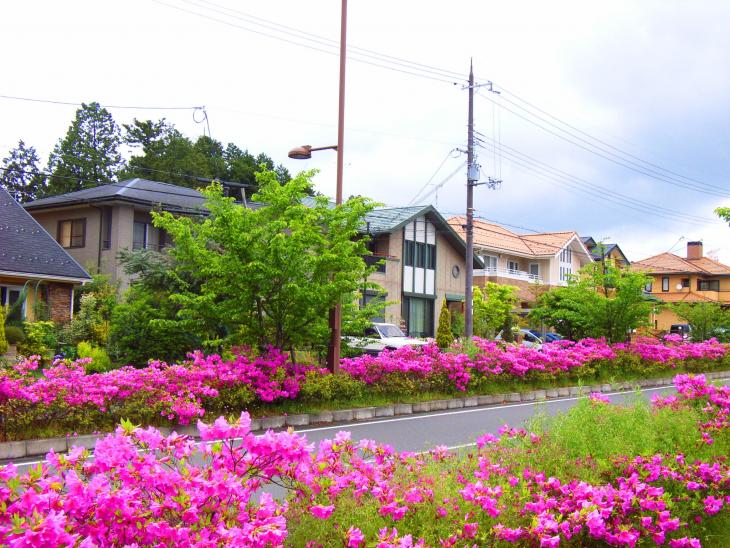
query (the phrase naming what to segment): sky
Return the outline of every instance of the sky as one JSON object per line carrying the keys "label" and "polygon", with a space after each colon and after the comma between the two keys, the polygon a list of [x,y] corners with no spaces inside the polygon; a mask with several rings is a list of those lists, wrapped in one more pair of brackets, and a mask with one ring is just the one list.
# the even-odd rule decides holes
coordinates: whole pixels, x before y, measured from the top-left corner
{"label": "sky", "polygon": [[[474,113],[482,180],[502,180],[496,189],[481,185],[474,190],[477,216],[507,225],[517,232],[574,230],[583,236],[619,244],[631,261],[671,250],[683,256],[687,240],[703,240],[705,252],[730,264],[730,228],[711,213],[715,207],[730,204],[730,32],[730,3],[723,1],[567,1],[541,2],[349,0],[343,195],[365,195],[387,206],[433,203],[446,217],[465,212],[466,186],[465,150],[467,133],[467,77],[471,59],[477,83]],[[266,154],[293,172],[316,168],[315,187],[325,195],[335,195],[336,152],[320,151],[306,161],[287,159],[287,150],[300,145],[324,146],[336,144],[339,65],[340,2],[198,0],[52,1],[0,3],[2,73],[0,95],[74,103],[97,101],[109,108],[118,124],[164,117],[192,139],[208,131],[199,111],[181,107],[205,106],[212,138]],[[78,107],[0,98],[0,158],[22,139],[37,149],[44,165],[53,146],[65,133]],[[155,108],[115,108],[111,105]]]}

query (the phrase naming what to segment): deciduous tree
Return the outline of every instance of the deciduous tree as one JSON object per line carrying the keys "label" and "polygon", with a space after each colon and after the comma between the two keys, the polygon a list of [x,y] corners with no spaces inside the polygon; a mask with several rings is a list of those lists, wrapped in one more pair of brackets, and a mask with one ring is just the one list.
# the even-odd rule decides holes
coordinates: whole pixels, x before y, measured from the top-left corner
{"label": "deciduous tree", "polygon": [[694,341],[703,341],[712,337],[716,328],[726,328],[730,327],[730,312],[723,309],[719,303],[703,302],[696,303],[678,303],[672,307],[675,313],[681,318],[688,322],[692,329],[691,336]]}
{"label": "deciduous tree", "polygon": [[518,301],[516,293],[518,287],[487,282],[483,288],[475,286],[473,290],[473,330],[475,335],[487,338],[494,338],[498,331],[506,325],[513,314],[512,312]]}

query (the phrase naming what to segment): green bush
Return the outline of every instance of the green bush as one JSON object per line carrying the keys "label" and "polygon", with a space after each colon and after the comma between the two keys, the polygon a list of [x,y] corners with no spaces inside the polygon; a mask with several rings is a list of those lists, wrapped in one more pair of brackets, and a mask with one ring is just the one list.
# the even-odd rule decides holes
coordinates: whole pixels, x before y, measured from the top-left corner
{"label": "green bush", "polygon": [[24,322],[24,329],[26,336],[25,340],[18,344],[18,353],[24,356],[39,355],[45,360],[49,360],[53,357],[57,344],[56,325],[51,321],[39,321],[37,322]]}
{"label": "green bush", "polygon": [[26,337],[25,333],[19,326],[5,326],[5,334],[8,344],[15,345],[24,341],[25,341]]}
{"label": "green bush", "polygon": [[5,324],[5,312],[4,308],[0,306],[0,354],[4,354],[8,349],[8,340],[6,339]]}
{"label": "green bush", "polygon": [[107,353],[103,348],[92,346],[92,344],[85,341],[80,341],[77,346],[77,354],[78,358],[91,358],[92,362],[85,365],[86,373],[99,373],[108,371],[112,369],[112,363]]}
{"label": "green bush", "polygon": [[451,346],[455,340],[451,328],[451,316],[445,299],[444,298],[439,316],[439,324],[436,336],[436,343],[439,348],[443,350]]}
{"label": "green bush", "polygon": [[451,331],[453,336],[455,340],[463,337],[464,333],[465,324],[464,315],[460,312],[456,312],[451,319]]}
{"label": "green bush", "polygon": [[305,380],[300,389],[300,397],[303,401],[316,402],[339,401],[356,399],[360,397],[364,394],[366,386],[362,381],[359,381],[346,374],[322,374],[317,371],[307,371]]}

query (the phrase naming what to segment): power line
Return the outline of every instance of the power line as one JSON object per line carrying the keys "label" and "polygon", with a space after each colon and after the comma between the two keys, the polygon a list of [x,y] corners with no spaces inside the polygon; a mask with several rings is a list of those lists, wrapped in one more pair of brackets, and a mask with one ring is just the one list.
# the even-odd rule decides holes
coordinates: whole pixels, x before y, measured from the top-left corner
{"label": "power line", "polygon": [[730,197],[730,190],[719,192],[683,182],[670,177],[659,174],[654,170],[650,170],[640,166],[635,162],[629,161],[617,155],[609,153],[603,153],[602,150],[594,145],[587,146],[573,140],[562,134],[552,130],[517,112],[509,108],[488,96],[480,94],[477,95],[495,104],[502,109],[507,111],[535,126],[575,146],[618,165],[659,181],[664,182],[685,189],[690,189],[698,192],[721,197]]}
{"label": "power line", "polygon": [[439,172],[451,156],[455,149],[448,152],[433,174],[423,186],[410,201],[407,205],[409,206],[415,203],[419,198],[421,194],[431,183],[435,177]]}
{"label": "power line", "polygon": [[[202,106],[144,106],[122,105],[118,105],[100,104],[103,108],[120,109],[153,110],[203,110],[206,108]],[[51,104],[71,106],[80,106],[85,103],[64,101],[58,100],[33,98],[5,95],[0,95],[0,98],[4,99],[30,102]]]}
{"label": "power line", "polygon": [[[516,156],[521,160],[534,164],[540,169],[566,177],[574,181],[579,185],[589,187],[610,195],[619,199],[627,201],[643,207],[685,218],[710,224],[717,223],[714,219],[698,216],[647,203],[619,193],[610,189],[596,184],[576,176],[547,164],[504,144],[501,143],[497,145],[502,152]],[[479,141],[493,141],[477,131]],[[487,147],[481,147],[487,149]]]}

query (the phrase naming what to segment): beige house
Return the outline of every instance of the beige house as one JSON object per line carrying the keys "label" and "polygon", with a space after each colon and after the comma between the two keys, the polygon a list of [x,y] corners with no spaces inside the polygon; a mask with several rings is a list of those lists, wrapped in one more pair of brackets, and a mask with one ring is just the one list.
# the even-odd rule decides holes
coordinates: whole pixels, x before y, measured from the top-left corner
{"label": "beige house", "polygon": [[[528,234],[517,234],[502,226],[481,220],[474,219],[474,245],[475,253],[483,263],[483,268],[474,272],[475,285],[483,285],[488,282],[517,286],[522,309],[528,309],[541,288],[563,285],[584,266],[592,262],[593,258],[575,231]],[[465,217],[452,217],[447,221],[461,237],[465,238]]]}
{"label": "beige house", "polygon": [[[366,216],[364,229],[372,238],[370,247],[373,254],[372,261],[384,260],[377,271],[370,276],[369,280],[383,287],[387,293],[384,300],[395,302],[385,308],[383,317],[373,319],[398,325],[404,323],[409,336],[432,337],[438,328],[438,313],[445,299],[451,310],[461,310],[465,297],[465,243],[433,206],[415,206],[410,207],[377,209]],[[365,294],[365,301],[376,297],[375,293]],[[474,267],[481,268],[479,261],[475,258]]]}
{"label": "beige house", "polygon": [[[633,268],[651,275],[653,280],[644,290],[664,303],[691,303],[706,302],[717,303],[725,307],[730,307],[730,266],[723,264],[704,256],[702,241],[692,241],[687,243],[686,258],[670,253],[663,253],[632,263]],[[670,307],[654,310],[650,320],[655,330],[668,331],[672,324],[686,323],[686,320],[680,319]]]}
{"label": "beige house", "polygon": [[123,291],[129,284],[129,280],[117,258],[117,253],[123,249],[161,249],[170,243],[164,232],[152,226],[150,211],[162,210],[185,215],[196,215],[203,214],[204,197],[196,190],[165,183],[136,178],[28,202],[24,207],[49,234],[79,263],[90,271],[110,274],[112,281],[118,281]]}

